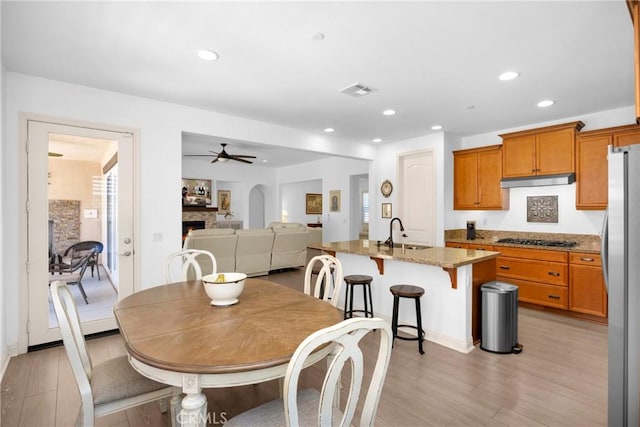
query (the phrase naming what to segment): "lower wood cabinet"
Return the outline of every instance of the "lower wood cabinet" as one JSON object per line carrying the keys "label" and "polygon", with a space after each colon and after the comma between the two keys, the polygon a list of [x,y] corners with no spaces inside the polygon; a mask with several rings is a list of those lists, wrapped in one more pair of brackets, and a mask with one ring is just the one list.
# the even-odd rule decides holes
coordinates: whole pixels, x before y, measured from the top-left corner
{"label": "lower wood cabinet", "polygon": [[570,279],[569,310],[604,317],[608,316],[608,299],[602,271],[601,260],[600,256],[595,254],[581,253],[570,253]]}
{"label": "lower wood cabinet", "polygon": [[499,251],[503,254],[497,259],[496,268],[497,279],[519,286],[518,296],[520,301],[562,309],[568,309],[568,288],[569,282],[568,253],[564,251],[557,251],[504,247],[499,247]]}
{"label": "lower wood cabinet", "polygon": [[[598,254],[514,247],[452,242],[446,242],[446,247],[480,250],[489,250],[501,252],[495,263],[495,280],[502,281],[518,286],[519,301],[604,318],[608,317],[608,299],[602,271],[601,258]],[[474,307],[479,311],[479,286],[484,282],[477,282],[474,264],[474,288],[475,296]],[[488,277],[485,273],[482,277]]]}

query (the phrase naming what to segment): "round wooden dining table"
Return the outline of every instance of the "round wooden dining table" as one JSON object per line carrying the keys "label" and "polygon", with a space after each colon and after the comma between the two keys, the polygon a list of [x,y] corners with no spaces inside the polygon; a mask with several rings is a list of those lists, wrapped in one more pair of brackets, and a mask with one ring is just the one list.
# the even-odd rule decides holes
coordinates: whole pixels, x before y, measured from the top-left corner
{"label": "round wooden dining table", "polygon": [[[328,303],[303,293],[263,279],[248,278],[237,304],[223,307],[212,306],[201,281],[190,281],[170,284],[147,289],[128,296],[113,308],[132,366],[142,374],[157,381],[181,388],[185,395],[178,421],[183,425],[202,426],[207,422],[207,400],[201,389],[253,384],[283,377],[290,359],[299,344],[309,335],[317,330],[343,321],[343,313]],[[330,347],[316,352],[309,365],[329,355]]]}

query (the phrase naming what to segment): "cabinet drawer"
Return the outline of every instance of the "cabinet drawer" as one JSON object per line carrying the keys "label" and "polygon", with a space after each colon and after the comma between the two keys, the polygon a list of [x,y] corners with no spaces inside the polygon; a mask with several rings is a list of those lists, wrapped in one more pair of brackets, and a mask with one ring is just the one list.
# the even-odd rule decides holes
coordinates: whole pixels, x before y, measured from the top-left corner
{"label": "cabinet drawer", "polygon": [[496,274],[502,276],[518,279],[533,281],[562,286],[568,286],[568,266],[567,264],[542,261],[511,258],[501,256],[497,258],[496,269]]}
{"label": "cabinet drawer", "polygon": [[503,280],[508,283],[511,283],[519,287],[518,291],[519,301],[552,307],[566,310],[568,307],[568,287],[550,285],[534,283],[520,280],[515,280],[505,277],[498,276],[497,280]]}
{"label": "cabinet drawer", "polygon": [[557,262],[566,263],[568,260],[568,251],[561,251],[537,249],[531,249],[515,247],[499,246],[499,245],[495,247],[504,257],[517,258],[523,258],[531,260]]}
{"label": "cabinet drawer", "polygon": [[446,242],[445,246],[448,247],[453,248],[468,249],[469,245],[464,243],[452,242]]}
{"label": "cabinet drawer", "polygon": [[590,265],[595,266],[601,266],[601,256],[597,254],[583,253],[570,253],[569,260],[570,264]]}
{"label": "cabinet drawer", "polygon": [[468,244],[468,249],[483,250],[490,251],[494,251],[494,247],[493,245],[477,244]]}

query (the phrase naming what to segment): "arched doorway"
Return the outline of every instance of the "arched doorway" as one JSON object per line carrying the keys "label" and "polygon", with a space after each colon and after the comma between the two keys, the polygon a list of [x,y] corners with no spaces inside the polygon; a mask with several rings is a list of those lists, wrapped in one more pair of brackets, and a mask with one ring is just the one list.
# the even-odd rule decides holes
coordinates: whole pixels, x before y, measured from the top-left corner
{"label": "arched doorway", "polygon": [[250,190],[249,197],[249,221],[248,228],[265,228],[265,191],[262,185],[257,185]]}

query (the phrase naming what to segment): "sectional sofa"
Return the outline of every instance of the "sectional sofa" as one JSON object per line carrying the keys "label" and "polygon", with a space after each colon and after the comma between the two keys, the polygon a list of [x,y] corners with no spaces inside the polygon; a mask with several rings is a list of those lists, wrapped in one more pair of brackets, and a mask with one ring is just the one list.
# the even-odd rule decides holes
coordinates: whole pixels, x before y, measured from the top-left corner
{"label": "sectional sofa", "polygon": [[[209,251],[215,255],[218,272],[236,271],[245,273],[249,276],[267,275],[271,270],[302,267],[307,263],[307,246],[309,242],[322,241],[322,229],[311,229],[299,223],[271,223],[268,228],[235,230],[231,229],[210,229],[192,230],[184,241],[184,249],[200,249]],[[203,271],[211,271],[210,261],[202,260]]]}

